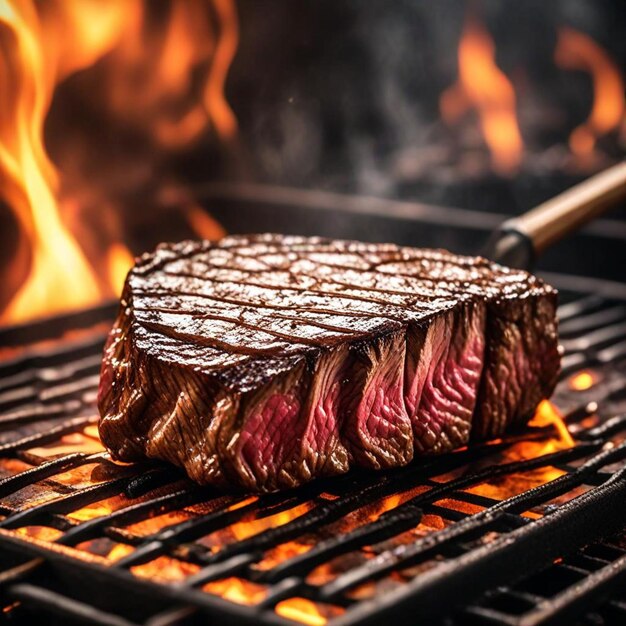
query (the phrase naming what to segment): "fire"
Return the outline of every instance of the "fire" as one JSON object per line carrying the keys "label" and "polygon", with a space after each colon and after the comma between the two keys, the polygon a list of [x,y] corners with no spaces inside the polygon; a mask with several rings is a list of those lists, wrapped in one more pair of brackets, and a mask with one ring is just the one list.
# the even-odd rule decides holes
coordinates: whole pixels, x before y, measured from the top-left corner
{"label": "fire", "polygon": [[559,31],[555,57],[556,64],[563,69],[584,71],[590,74],[593,80],[594,98],[592,109],[587,120],[573,131],[570,136],[570,149],[578,156],[588,155],[593,152],[597,139],[613,130],[618,129],[624,117],[624,82],[618,69],[605,50],[588,36],[571,28],[563,27]]}
{"label": "fire", "polygon": [[203,586],[203,590],[209,593],[223,597],[225,599],[238,604],[253,605],[257,604],[265,598],[267,593],[264,587],[241,578],[232,577],[208,583]]}
{"label": "fire", "polygon": [[572,390],[579,391],[584,391],[589,389],[595,384],[597,380],[597,376],[593,372],[589,371],[583,371],[570,378],[569,382],[569,386]]}
{"label": "fire", "polygon": [[302,598],[291,598],[278,603],[275,608],[277,614],[287,618],[313,626],[322,626],[327,623],[327,619],[320,612],[316,604],[308,599]]}
{"label": "fire", "polygon": [[269,516],[253,520],[248,520],[234,524],[229,527],[230,532],[237,541],[241,541],[253,535],[275,527],[281,526],[304,514],[312,508],[312,502],[306,502],[287,511],[283,511]]}
{"label": "fire", "polygon": [[29,2],[4,4],[0,12],[0,34],[4,44],[0,58],[2,93],[2,115],[0,119],[0,170],[2,174],[0,194],[11,206],[22,231],[30,244],[30,273],[5,311],[0,321],[13,322],[30,317],[42,312],[56,312],[66,308],[87,306],[101,299],[96,279],[81,249],[63,224],[55,197],[56,174],[43,145],[43,124],[51,96],[50,78],[45,73],[48,62],[41,44],[40,26],[34,6]]}
{"label": "fire", "polygon": [[204,239],[211,240],[215,240],[223,237],[226,233],[221,225],[205,211],[199,206],[192,204],[187,207],[184,211],[188,222],[197,235]]}
{"label": "fire", "polygon": [[140,577],[155,580],[160,580],[166,582],[182,582],[188,577],[197,573],[200,568],[198,565],[166,556],[161,556],[144,564],[131,567],[130,571],[134,574]]}
{"label": "fire", "polygon": [[559,438],[560,447],[573,447],[575,443],[568,430],[558,409],[548,400],[543,400],[540,404],[533,418],[530,423],[531,426],[543,427],[551,425],[555,428],[558,434]]}
{"label": "fire", "polygon": [[118,242],[111,244],[107,252],[107,261],[109,281],[113,288],[115,293],[121,293],[127,273],[130,268],[133,264],[134,258],[126,246]]}
{"label": "fire", "polygon": [[495,45],[490,35],[483,25],[473,17],[469,17],[464,27],[458,50],[458,82],[446,90],[441,96],[440,107],[443,119],[450,124],[456,123],[469,109],[474,108],[478,115],[483,135],[490,150],[494,169],[502,174],[510,174],[518,168],[522,159],[523,144],[516,115],[516,97],[512,84],[495,63]]}
{"label": "fire", "polygon": [[236,10],[231,0],[214,0],[215,9],[220,20],[222,31],[222,36],[218,41],[213,59],[213,63],[204,93],[203,101],[207,111],[222,139],[232,139],[237,131],[237,122],[234,114],[224,96],[224,88],[227,75],[238,45],[238,27]]}
{"label": "fire", "polygon": [[[221,140],[232,140],[237,132],[237,120],[224,95],[225,82],[238,45],[238,18],[233,0],[178,1],[172,4],[164,32],[151,31],[149,5],[142,0],[67,0],[42,4],[29,0],[9,0],[0,4],[0,175],[0,202],[11,210],[17,226],[13,263],[1,288],[12,297],[0,315],[0,323],[13,323],[47,314],[93,305],[119,292],[133,259],[120,234],[107,223],[98,245],[105,244],[101,251],[92,250],[71,217],[80,213],[76,198],[67,195],[64,172],[58,173],[46,151],[43,138],[44,123],[57,85],[78,71],[88,70],[97,64],[109,69],[102,92],[102,106],[131,124],[142,127],[154,141],[170,148],[188,144],[210,127]],[[222,229],[193,210],[188,219],[197,232],[219,236]],[[101,214],[108,215],[108,198],[98,198]],[[72,182],[70,189],[88,187],[88,181]],[[204,81],[191,80],[202,69]]]}

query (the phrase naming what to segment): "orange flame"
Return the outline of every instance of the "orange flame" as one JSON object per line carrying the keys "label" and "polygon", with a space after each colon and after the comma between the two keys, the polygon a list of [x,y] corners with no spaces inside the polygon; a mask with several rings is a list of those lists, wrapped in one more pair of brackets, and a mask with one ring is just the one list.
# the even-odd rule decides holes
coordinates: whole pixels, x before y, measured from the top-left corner
{"label": "orange flame", "polygon": [[313,626],[322,626],[327,623],[327,618],[322,615],[315,603],[307,599],[298,597],[285,600],[278,603],[275,608],[276,613],[284,617]]}
{"label": "orange flame", "polygon": [[[118,294],[134,258],[115,232],[102,235],[105,246],[99,251],[82,249],[89,243],[71,232],[69,218],[80,210],[74,197],[58,200],[59,177],[46,152],[43,140],[43,126],[57,83],[79,70],[86,70],[100,60],[112,70],[103,95],[112,111],[123,111],[130,121],[145,125],[155,138],[169,147],[181,146],[196,138],[211,123],[218,137],[232,140],[237,130],[236,119],[224,96],[225,82],[238,45],[238,18],[233,0],[207,0],[206,4],[181,0],[173,4],[165,32],[148,32],[147,6],[143,0],[67,0],[40,4],[30,0],[9,0],[0,4],[0,200],[13,212],[18,229],[11,272],[2,289],[14,296],[0,316],[0,323],[12,323],[48,314],[92,305],[113,294]],[[213,222],[191,209],[188,222],[199,232],[219,236],[223,231]],[[204,84],[191,80],[201,69],[206,73]],[[137,85],[138,67],[145,78]],[[101,198],[100,207],[104,212],[107,198]]]}
{"label": "orange flame", "polygon": [[533,426],[543,427],[551,425],[555,428],[559,436],[561,447],[573,447],[575,444],[560,413],[554,404],[547,400],[543,400],[540,404],[530,423]]}
{"label": "orange flame", "polygon": [[194,204],[191,204],[184,209],[188,223],[198,236],[204,239],[211,240],[215,240],[223,237],[226,233],[222,226],[218,222],[199,206]]}
{"label": "orange flame", "polygon": [[440,101],[440,108],[443,119],[450,124],[456,123],[470,108],[474,108],[478,114],[481,128],[486,142],[491,152],[493,168],[501,174],[509,174],[515,171],[520,165],[523,150],[523,143],[516,116],[516,96],[511,82],[495,63],[495,46],[489,32],[474,18],[470,16],[464,27],[458,50],[459,81],[442,94]]}
{"label": "orange flame", "polygon": [[267,593],[263,586],[238,578],[232,577],[208,583],[203,586],[203,590],[209,593],[220,596],[232,602],[239,604],[252,605],[257,604],[265,598]]}
{"label": "orange flame", "polygon": [[236,10],[231,0],[214,0],[215,9],[220,21],[222,35],[218,42],[214,55],[211,69],[204,93],[204,103],[218,133],[222,139],[232,139],[237,131],[237,122],[234,114],[224,96],[224,90],[227,75],[238,45],[238,24]]}
{"label": "orange flame", "polygon": [[[43,311],[53,312],[72,307],[88,306],[101,299],[96,279],[80,248],[63,224],[55,198],[56,174],[43,145],[43,125],[51,94],[45,72],[48,61],[40,44],[39,31],[40,25],[33,5],[29,1],[5,5],[0,14],[0,24],[6,45],[2,47],[0,80],[2,84],[2,115],[0,121],[0,169],[3,173],[0,193],[10,204],[21,227],[31,243],[31,272],[2,316],[1,322],[12,322],[34,316]],[[60,292],[64,295],[62,300],[57,297]]]}
{"label": "orange flame", "polygon": [[569,386],[572,390],[579,391],[584,391],[592,387],[597,381],[597,376],[593,372],[589,371],[583,371],[570,378],[569,382]]}
{"label": "orange flame", "polygon": [[114,242],[110,246],[107,252],[108,279],[115,293],[121,293],[122,291],[126,276],[130,268],[134,262],[134,258],[126,246],[118,242]]}
{"label": "orange flame", "polygon": [[570,147],[573,153],[579,156],[589,155],[593,152],[597,138],[619,127],[624,117],[624,82],[617,67],[605,50],[587,35],[566,26],[559,30],[557,45],[555,52],[555,62],[562,69],[586,71],[592,76],[594,91],[594,99],[592,109],[587,120],[573,131],[570,136]]}

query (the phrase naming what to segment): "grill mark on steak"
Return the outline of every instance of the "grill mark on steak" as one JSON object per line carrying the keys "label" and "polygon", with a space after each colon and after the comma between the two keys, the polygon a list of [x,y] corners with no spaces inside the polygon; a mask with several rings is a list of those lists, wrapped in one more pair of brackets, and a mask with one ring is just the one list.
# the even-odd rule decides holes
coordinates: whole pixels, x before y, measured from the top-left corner
{"label": "grill mark on steak", "polygon": [[[411,272],[407,273],[399,271],[397,267],[389,267],[395,275],[413,279],[419,279],[419,282],[432,286],[436,286],[440,297],[452,297],[463,293],[463,289],[467,288],[471,291],[475,291],[477,286],[484,286],[490,283],[490,277],[480,274],[472,273],[471,282],[467,281],[462,285],[442,280],[431,280],[435,268],[429,266],[418,273]],[[523,272],[509,271],[508,277],[505,275],[501,277],[502,281],[511,283],[515,292],[521,280],[532,283],[535,278]],[[469,261],[464,264],[460,263],[458,265],[466,267],[472,267],[475,271],[480,270],[484,273],[488,272],[490,265],[486,259],[478,259],[476,263],[472,265]],[[426,257],[415,257],[421,260],[441,260],[444,256],[440,253],[435,253]],[[353,283],[339,280],[332,276],[334,284],[354,288]],[[335,269],[341,266],[330,263],[316,263],[316,269],[323,267]],[[390,293],[400,295],[404,295],[406,291],[398,290],[382,289],[381,293]],[[444,275],[455,267],[448,263],[438,274]],[[346,270],[364,273],[372,273],[367,270],[346,266]],[[298,275],[317,280],[317,275],[299,271]],[[231,267],[232,271],[244,273],[251,273],[249,269],[238,267]],[[405,264],[414,261],[416,258],[396,259],[395,263],[401,263]],[[382,270],[391,263],[380,263],[378,267]],[[418,283],[416,293],[423,297],[425,292],[419,289]],[[367,291],[376,291],[380,289],[367,285]],[[263,270],[257,270],[253,274],[263,274]],[[269,267],[268,271],[276,271],[277,268]],[[416,289],[416,284],[411,284],[411,289]],[[432,298],[427,292],[426,297]],[[250,285],[258,283],[246,283]]]}
{"label": "grill mark on steak", "polygon": [[[445,252],[440,251],[404,250],[403,251],[407,258],[394,259],[394,264],[408,264],[416,260],[427,261],[447,261],[445,272],[455,265],[450,264]],[[419,273],[411,272],[407,273],[399,271],[397,267],[390,268],[394,274],[419,279],[431,285],[436,285],[440,290],[444,285],[446,289],[450,288],[451,293],[459,293],[459,288],[455,283],[436,281],[432,280],[433,265],[426,268],[421,267]],[[492,264],[484,258],[470,258],[466,260],[457,256],[455,266],[468,267],[488,273]],[[371,264],[367,269],[350,266],[344,266],[327,262],[318,264],[334,268],[358,271],[370,271],[375,268],[384,271],[386,266],[394,265],[386,261]],[[535,278],[522,271],[508,270],[508,278],[502,275],[501,279],[507,280],[514,285],[518,285],[520,281],[527,282],[536,282]],[[473,274],[472,280],[482,285],[488,284],[490,280],[489,276],[484,276]],[[272,246],[272,252],[284,252],[288,250],[299,249],[299,246],[288,247],[284,246]],[[338,248],[320,245],[310,250],[318,255],[320,249],[336,252]],[[234,270],[238,271],[243,269],[235,266]],[[296,255],[297,259],[301,259],[301,255]],[[240,255],[245,258],[250,257]]]}
{"label": "grill mark on steak", "polygon": [[467,443],[469,439],[496,436],[511,425],[522,423],[540,400],[552,391],[558,370],[554,290],[524,272],[509,270],[483,260],[455,256],[443,251],[420,251],[396,246],[271,235],[227,238],[218,243],[187,243],[160,246],[155,253],[142,256],[127,278],[120,314],[105,350],[99,396],[101,438],[116,459],[135,460],[145,456],[164,459],[183,467],[198,483],[237,484],[247,489],[265,491],[296,486],[316,477],[343,473],[354,465],[375,469],[406,464],[417,454],[442,452]]}
{"label": "grill mark on steak", "polygon": [[[215,264],[211,263],[207,265],[213,259],[198,259],[196,254],[196,258],[191,258],[197,263],[211,269],[216,268],[222,271],[227,270],[250,274],[264,274],[264,269],[250,269],[249,267],[233,265],[227,265],[223,263]],[[359,272],[369,272],[369,269],[350,266],[344,266],[334,263],[316,261],[311,261],[318,269],[323,266],[328,268]],[[488,262],[484,259],[480,259],[471,266],[476,270],[481,269],[486,270],[489,266]],[[276,272],[285,269],[284,264],[270,265],[265,262],[266,267],[268,271]],[[432,270],[432,268],[420,273],[417,277],[434,284],[429,275]],[[303,260],[300,255],[292,254],[292,258],[290,262],[291,266],[295,266],[294,261]],[[447,286],[456,291],[458,286],[449,282]],[[416,274],[405,274],[405,278],[415,278]],[[249,257],[240,255],[240,257],[248,261]],[[405,263],[411,261],[411,259],[405,259]],[[317,280],[317,276],[309,276]],[[415,286],[419,289],[421,285],[417,284]],[[437,286],[441,286],[441,281],[439,281]],[[259,262],[258,257],[253,260]],[[304,275],[301,271],[297,274]],[[480,278],[476,275],[475,279]]]}
{"label": "grill mark on steak", "polygon": [[[192,310],[178,311],[174,309],[159,307],[136,307],[135,310],[141,313],[160,313],[170,315],[185,315],[198,320],[217,320],[237,324],[249,329],[273,335],[280,338],[291,340],[295,339],[304,343],[310,340],[297,334],[288,334],[269,329],[265,329],[257,324],[250,323],[243,320],[242,317],[231,317],[225,316],[215,313],[210,313]],[[368,331],[359,331],[352,328],[344,327],[328,324],[306,318],[306,326],[313,326],[323,330],[327,330],[343,334],[352,334],[356,337],[366,335]],[[303,319],[293,316],[275,315],[273,319],[280,319],[288,322],[293,321],[301,322]],[[311,345],[318,345],[318,342],[312,341]],[[371,320],[381,319],[372,317]]]}
{"label": "grill mark on steak", "polygon": [[[297,260],[304,260],[308,258],[317,264],[339,269],[370,272],[388,265],[390,261],[379,259],[366,263],[366,267],[351,265],[345,265],[327,260],[320,261],[303,256],[300,252],[303,248],[296,246],[273,246],[270,252],[281,254],[288,252],[294,255]],[[428,269],[422,265],[417,266],[420,270],[419,274],[411,273],[402,274],[408,277],[417,277],[431,281],[433,283],[430,262],[440,262],[445,259],[447,260],[446,256],[439,251],[419,251],[415,254],[407,253],[406,258],[394,258],[392,262],[402,264],[413,263],[417,260],[429,263]],[[485,259],[479,258],[466,261],[460,261],[456,265],[478,269],[488,270],[490,263]],[[327,247],[320,245],[309,250],[311,255],[326,256],[322,251],[327,250],[329,254],[337,253],[338,249],[334,247]],[[257,256],[254,261],[265,263],[267,269],[275,270],[275,266],[269,265],[261,258]],[[220,267],[237,270],[245,268],[235,267],[220,264]],[[235,254],[235,256],[247,260],[251,258],[246,254]],[[230,250],[237,250],[236,246]]]}
{"label": "grill mark on steak", "polygon": [[[273,342],[266,348],[253,343],[248,348],[236,343],[228,342],[216,338],[189,332],[182,332],[174,329],[168,324],[137,319],[137,323],[147,329],[158,332],[166,336],[181,340],[196,341],[204,345],[217,349],[225,350],[237,353],[257,355],[264,354],[273,354],[278,346],[289,352],[302,347],[302,344],[315,347],[320,343],[314,339],[298,337],[298,341],[294,342],[295,337],[285,334],[281,334],[274,331],[263,331],[263,334],[286,340],[285,342]],[[232,328],[226,329],[222,327],[223,332],[238,330],[239,326],[252,330],[259,330],[255,327],[251,328],[237,320],[230,319],[224,320],[213,316],[208,322],[222,321],[232,324]],[[256,341],[262,341],[261,337]],[[221,329],[216,329],[218,333]]]}
{"label": "grill mark on steak", "polygon": [[[437,288],[440,296],[433,296],[431,291],[422,288],[422,283],[426,282],[431,285],[436,283],[431,280],[419,280],[420,276],[398,274],[406,278],[415,279],[411,286],[416,294],[429,300],[444,296],[450,296],[459,292],[459,286],[452,283],[437,282]],[[313,263],[309,273],[298,268],[297,263],[304,260],[298,259],[291,266],[297,270],[293,273],[299,277],[309,278],[316,282],[320,280],[320,276],[312,272],[325,268],[331,270],[341,269],[346,272],[353,272],[357,274],[367,275],[376,281],[377,275],[370,271],[358,268],[347,267],[343,268],[335,264],[321,263]],[[252,270],[240,267],[220,265],[216,268],[211,268],[207,271],[228,271],[254,275],[256,277],[261,277],[265,274],[284,270],[280,268],[269,267],[262,270]],[[368,286],[367,290],[386,294],[405,295],[407,291],[394,289]],[[336,274],[326,273],[322,277],[329,278],[336,285],[354,288],[354,283],[343,280],[338,280]],[[200,278],[198,274],[191,275]],[[244,283],[250,285],[255,283]]]}
{"label": "grill mark on steak", "polygon": [[[211,282],[222,283],[230,283],[244,287],[255,287],[264,288],[270,290],[282,291],[286,289],[302,293],[316,293],[331,298],[344,298],[379,304],[388,304],[388,301],[364,296],[359,296],[342,292],[326,291],[313,288],[297,287],[291,286],[287,288],[277,285],[259,283],[243,281],[238,281],[231,279],[225,279],[213,278]],[[201,276],[196,274],[165,271],[165,274],[180,278],[189,278],[201,280],[206,280]]]}
{"label": "grill mark on steak", "polygon": [[[228,298],[199,293],[181,291],[176,294],[177,298],[187,297],[193,299],[203,299],[230,304],[240,307],[242,302],[233,298]],[[296,306],[293,306],[289,309],[295,312],[335,316],[344,316],[345,314],[331,309]],[[383,318],[394,321],[402,322],[406,321],[404,318],[391,316],[382,312],[372,313],[351,310],[349,315],[353,317],[372,318]],[[166,291],[160,291],[149,292],[138,290],[136,294],[145,299],[155,298],[172,298],[171,294]],[[255,308],[270,309],[278,311],[283,311],[285,305],[261,304],[248,300],[245,306]]]}

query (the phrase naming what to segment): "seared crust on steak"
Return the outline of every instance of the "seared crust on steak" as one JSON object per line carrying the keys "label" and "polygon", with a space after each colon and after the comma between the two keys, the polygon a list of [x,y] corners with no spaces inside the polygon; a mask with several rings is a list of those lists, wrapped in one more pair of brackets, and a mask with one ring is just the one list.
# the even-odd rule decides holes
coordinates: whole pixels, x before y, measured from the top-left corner
{"label": "seared crust on steak", "polygon": [[182,467],[199,483],[234,484],[261,492],[294,486],[316,477],[343,473],[353,465],[377,469],[407,464],[418,454],[446,452],[475,438],[497,437],[509,426],[525,423],[541,400],[553,391],[559,368],[554,289],[524,271],[508,269],[481,258],[456,256],[445,251],[269,234],[228,237],[220,241],[165,244],[142,256],[127,277],[119,314],[105,349],[99,396],[101,438],[115,458],[125,461],[159,457]]}

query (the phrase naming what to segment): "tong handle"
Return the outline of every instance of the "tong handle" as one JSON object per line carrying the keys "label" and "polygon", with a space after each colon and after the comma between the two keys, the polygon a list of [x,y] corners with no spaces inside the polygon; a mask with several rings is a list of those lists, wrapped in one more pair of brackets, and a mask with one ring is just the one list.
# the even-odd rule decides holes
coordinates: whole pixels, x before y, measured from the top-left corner
{"label": "tong handle", "polygon": [[488,245],[487,256],[496,261],[516,267],[530,268],[539,254],[571,232],[579,228],[611,207],[626,199],[626,160],[580,183],[522,215],[506,220],[501,226]]}

